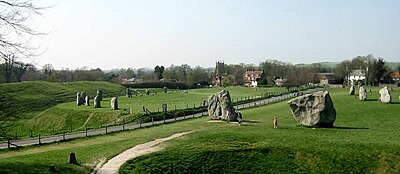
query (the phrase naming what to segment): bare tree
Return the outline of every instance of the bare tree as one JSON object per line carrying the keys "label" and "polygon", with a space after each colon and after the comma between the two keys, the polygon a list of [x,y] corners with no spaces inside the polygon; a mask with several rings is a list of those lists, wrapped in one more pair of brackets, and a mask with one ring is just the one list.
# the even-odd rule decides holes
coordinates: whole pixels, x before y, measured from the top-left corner
{"label": "bare tree", "polygon": [[1,59],[0,63],[3,62],[10,68],[5,69],[10,71],[3,74],[5,75],[9,75],[4,78],[6,79],[10,79],[12,75],[12,70],[15,62],[21,62],[16,59],[23,58],[30,58],[39,54],[34,52],[39,48],[32,46],[31,42],[34,36],[42,35],[46,33],[37,32],[36,27],[31,25],[31,21],[34,15],[41,15],[40,11],[42,11],[45,7],[39,7],[33,4],[31,0],[0,0],[0,55]]}
{"label": "bare tree", "polygon": [[[5,77],[7,82],[11,82],[12,73],[15,65],[22,62],[16,60],[20,58],[29,58],[35,55],[35,52],[38,48],[33,47],[31,41],[33,37],[44,34],[36,31],[35,27],[31,25],[31,21],[34,15],[41,15],[40,11],[44,8],[36,6],[32,2],[32,0],[0,0],[0,63],[4,62],[5,66],[7,66],[3,74],[9,77]],[[7,129],[13,125],[14,121],[19,119],[19,113],[14,108],[15,103],[13,103],[11,98],[2,92],[1,91],[0,100],[1,104],[0,109],[0,139],[6,137]]]}

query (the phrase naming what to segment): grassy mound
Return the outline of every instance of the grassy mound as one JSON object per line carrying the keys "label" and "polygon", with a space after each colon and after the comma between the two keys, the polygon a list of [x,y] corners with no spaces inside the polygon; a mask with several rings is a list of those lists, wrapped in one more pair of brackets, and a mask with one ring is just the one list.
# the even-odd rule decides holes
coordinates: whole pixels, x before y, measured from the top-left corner
{"label": "grassy mound", "polygon": [[[334,124],[335,128],[317,129],[296,126],[288,105],[284,102],[277,103],[252,109],[241,110],[245,121],[242,126],[223,122],[209,122],[206,117],[141,129],[79,139],[63,142],[40,146],[22,148],[17,150],[0,150],[0,173],[49,173],[49,166],[53,163],[57,168],[59,173],[88,173],[103,158],[109,159],[127,149],[136,145],[151,141],[158,138],[167,137],[175,133],[196,130],[196,132],[169,141],[161,146],[166,148],[159,152],[143,156],[129,161],[122,167],[120,172],[131,173],[398,173],[400,169],[400,145],[398,119],[400,108],[400,102],[396,99],[400,95],[400,91],[397,87],[392,92],[394,100],[393,104],[378,103],[378,88],[373,88],[372,92],[368,92],[368,101],[358,101],[358,99],[348,95],[348,89],[330,89],[332,99],[337,112],[337,118]],[[75,166],[67,163],[69,152],[74,152],[81,166]],[[274,130],[272,122],[274,117],[278,117],[279,123],[279,128]],[[197,91],[189,91],[190,94]]]}
{"label": "grassy mound", "polygon": [[[259,123],[247,124],[240,126],[234,126],[223,123],[209,123],[207,130],[196,133],[187,139],[170,142],[168,148],[164,151],[142,156],[129,161],[120,169],[120,173],[371,173],[395,173],[400,171],[400,140],[396,135],[400,133],[400,129],[397,125],[400,102],[395,101],[391,104],[385,104],[377,102],[378,94],[378,88],[374,88],[372,93],[368,93],[369,101],[361,101],[347,94],[347,89],[331,89],[331,94],[337,113],[337,119],[335,123],[335,128],[316,128],[297,127],[287,104],[283,102],[269,106],[243,111],[245,118]],[[277,116],[279,120],[279,129],[272,129],[272,119]],[[398,89],[392,93],[394,97],[400,94]]]}

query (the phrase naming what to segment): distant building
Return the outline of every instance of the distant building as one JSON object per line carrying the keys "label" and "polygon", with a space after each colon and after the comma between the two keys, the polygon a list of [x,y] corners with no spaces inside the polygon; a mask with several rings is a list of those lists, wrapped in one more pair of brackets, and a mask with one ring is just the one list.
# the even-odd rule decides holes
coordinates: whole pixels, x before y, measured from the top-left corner
{"label": "distant building", "polygon": [[247,70],[246,71],[243,76],[244,81],[244,85],[247,86],[256,87],[258,86],[258,82],[263,80],[265,79],[265,75],[264,71]]}
{"label": "distant building", "polygon": [[351,71],[348,77],[349,82],[353,83],[351,84],[356,84],[357,81],[362,81],[366,79],[366,74],[364,70],[355,70]]}
{"label": "distant building", "polygon": [[384,78],[384,82],[387,83],[399,83],[400,81],[400,73],[398,72],[391,72],[387,74]]}
{"label": "distant building", "polygon": [[320,85],[324,86],[328,86],[334,84],[340,84],[343,82],[339,80],[339,79],[334,76],[334,73],[319,73],[317,74],[320,82]]}
{"label": "distant building", "polygon": [[274,81],[276,86],[280,86],[278,87],[284,86],[285,82],[286,84],[287,79],[281,78],[279,78]]}

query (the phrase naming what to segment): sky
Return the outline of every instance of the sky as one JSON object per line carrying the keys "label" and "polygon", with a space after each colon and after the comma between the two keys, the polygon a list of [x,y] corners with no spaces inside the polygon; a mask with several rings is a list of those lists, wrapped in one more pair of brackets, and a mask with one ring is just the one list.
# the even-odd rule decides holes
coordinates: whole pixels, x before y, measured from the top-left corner
{"label": "sky", "polygon": [[49,33],[37,40],[41,48],[46,51],[34,60],[39,68],[45,64],[52,64],[56,69],[67,68],[73,69],[85,67],[107,70],[118,68],[135,68],[176,65],[187,64],[191,66],[214,67],[217,60],[230,64],[244,63],[257,65],[264,61],[273,59],[294,64],[300,63],[335,62],[353,58],[357,56],[372,54],[376,57],[381,57],[388,61],[400,61],[400,0],[251,0],[64,0],[42,0],[38,5],[52,6],[42,12],[36,23],[41,29]]}

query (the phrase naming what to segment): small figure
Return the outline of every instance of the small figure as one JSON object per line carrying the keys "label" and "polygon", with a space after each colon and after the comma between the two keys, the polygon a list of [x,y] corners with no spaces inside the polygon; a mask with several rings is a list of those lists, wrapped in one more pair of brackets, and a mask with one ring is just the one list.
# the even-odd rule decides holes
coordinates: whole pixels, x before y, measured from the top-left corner
{"label": "small figure", "polygon": [[275,117],[273,122],[274,126],[274,128],[277,128],[278,126],[278,121],[277,117]]}

